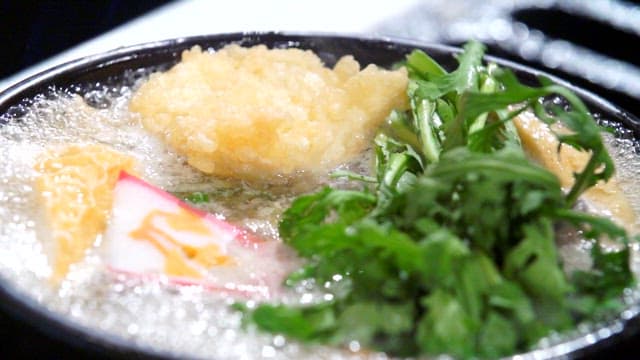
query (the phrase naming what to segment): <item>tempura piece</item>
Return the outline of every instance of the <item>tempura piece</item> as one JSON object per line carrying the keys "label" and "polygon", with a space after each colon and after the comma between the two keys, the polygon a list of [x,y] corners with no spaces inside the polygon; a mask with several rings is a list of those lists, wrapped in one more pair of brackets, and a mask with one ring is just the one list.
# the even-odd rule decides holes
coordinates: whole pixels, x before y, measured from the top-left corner
{"label": "tempura piece", "polygon": [[350,56],[342,57],[333,69],[326,68],[314,52],[297,49],[268,49],[263,45],[247,48],[230,45],[214,53],[204,52],[197,46],[182,53],[182,61],[167,72],[154,74],[134,95],[130,105],[131,110],[141,115],[143,125],[185,156],[191,165],[204,172],[221,176],[270,182],[278,175],[287,175],[302,171],[313,172],[327,170],[360,154],[370,143],[375,131],[393,108],[406,109],[407,72],[404,68],[394,71],[383,70],[372,64],[360,71],[360,65]]}

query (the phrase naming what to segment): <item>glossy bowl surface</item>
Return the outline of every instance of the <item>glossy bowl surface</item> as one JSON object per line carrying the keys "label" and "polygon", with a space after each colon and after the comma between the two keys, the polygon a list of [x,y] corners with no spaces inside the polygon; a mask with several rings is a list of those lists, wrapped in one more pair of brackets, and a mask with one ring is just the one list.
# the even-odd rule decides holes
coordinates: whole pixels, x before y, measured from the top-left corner
{"label": "glossy bowl surface", "polygon": [[[403,59],[414,48],[422,49],[450,70],[457,64],[453,55],[461,49],[435,44],[426,44],[402,39],[374,38],[328,34],[269,33],[236,33],[230,34],[200,36],[167,40],[116,49],[108,52],[72,61],[55,67],[17,83],[0,92],[0,126],[21,114],[30,99],[50,92],[54,89],[62,89],[83,94],[99,86],[122,83],[126,72],[149,68],[166,69],[178,62],[182,51],[196,45],[209,49],[218,49],[230,43],[236,43],[246,46],[264,44],[270,47],[295,47],[313,50],[331,67],[342,55],[353,55],[362,65],[372,63],[387,67]],[[64,315],[51,312],[38,304],[35,300],[23,295],[0,275],[0,305],[6,312],[52,336],[70,344],[98,353],[128,357],[133,356],[157,357],[166,358],[171,356],[92,329],[82,327],[66,319]],[[598,354],[623,340],[640,336],[640,304],[635,304],[627,309],[620,317],[594,331],[578,334],[548,347],[515,357],[519,359],[532,358],[580,357],[592,354]],[[575,87],[561,80],[537,70],[487,55],[486,60],[513,69],[524,82],[535,84],[538,76],[544,75],[576,92],[594,112],[611,121],[619,123],[633,134],[635,139],[640,139],[640,121],[636,117],[621,110],[609,102],[587,91]]]}

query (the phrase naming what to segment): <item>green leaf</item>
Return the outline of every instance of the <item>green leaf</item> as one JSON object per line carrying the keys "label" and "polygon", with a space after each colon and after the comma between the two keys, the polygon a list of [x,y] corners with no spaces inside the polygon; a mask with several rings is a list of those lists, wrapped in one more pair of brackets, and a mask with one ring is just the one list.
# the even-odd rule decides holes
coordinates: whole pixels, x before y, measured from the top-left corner
{"label": "green leaf", "polygon": [[[463,123],[473,123],[476,118],[491,111],[498,111],[512,105],[525,102],[531,105],[539,119],[549,123],[562,122],[573,134],[557,134],[559,140],[579,150],[591,151],[592,155],[585,168],[579,173],[575,175],[576,181],[567,195],[567,202],[570,207],[574,205],[579,195],[599,181],[606,181],[611,177],[614,171],[614,164],[605,148],[600,135],[600,128],[593,119],[584,103],[574,93],[563,87],[553,84],[545,78],[539,79],[544,86],[536,88],[527,86],[520,83],[512,72],[508,70],[494,71],[496,80],[501,84],[503,89],[497,92],[487,93],[470,91],[464,94],[461,98],[457,123],[463,133]],[[537,99],[553,94],[561,95],[569,103],[571,110],[566,110],[560,106],[543,107]]]}
{"label": "green leaf", "polygon": [[189,202],[196,204],[201,203],[205,203],[209,202],[209,194],[201,192],[195,192],[188,194],[184,199]]}
{"label": "green leaf", "polygon": [[510,313],[517,322],[522,326],[526,326],[535,320],[535,314],[530,300],[527,295],[516,282],[508,281],[505,280],[491,287],[490,291],[488,291],[488,305],[499,310],[504,313]]}
{"label": "green leaf", "polygon": [[621,249],[604,252],[599,244],[597,243],[592,246],[591,254],[594,261],[593,269],[589,271],[577,271],[573,274],[572,281],[582,292],[595,295],[598,300],[605,300],[617,296],[625,288],[634,282],[634,277],[629,267],[630,255],[630,248],[625,246]]}
{"label": "green leaf", "polygon": [[511,321],[493,310],[489,314],[479,335],[478,344],[479,353],[482,357],[491,358],[497,358],[511,354],[516,347],[519,340],[517,334],[518,330]]}
{"label": "green leaf", "polygon": [[416,130],[422,145],[421,150],[425,157],[430,162],[437,162],[441,151],[441,140],[439,139],[437,134],[441,126],[442,121],[439,118],[436,112],[436,106],[434,101],[424,99],[415,106],[414,118],[416,119]]}
{"label": "green leaf", "polygon": [[476,253],[468,257],[460,264],[460,268],[458,272],[458,283],[456,289],[461,303],[464,307],[466,312],[473,321],[481,323],[483,315],[486,311],[485,299],[488,294],[488,290],[500,283],[502,279],[500,274],[492,261],[480,253]]}
{"label": "green leaf", "polygon": [[413,70],[423,78],[427,79],[434,76],[442,76],[447,72],[432,58],[421,50],[413,50],[407,57],[406,66]]}
{"label": "green leaf", "polygon": [[417,332],[417,336],[418,345],[423,352],[431,354],[442,354],[444,353],[463,358],[470,357],[474,354],[476,330],[477,332],[477,326],[465,311],[462,305],[456,297],[443,291],[437,290],[432,294],[424,298],[422,301],[427,311],[418,324]]}
{"label": "green leaf", "polygon": [[470,251],[466,244],[445,228],[430,232],[420,243],[420,256],[416,256],[422,260],[419,274],[421,281],[432,286],[443,286],[451,289],[456,285],[458,268],[460,264],[470,253]]}
{"label": "green leaf", "polygon": [[458,59],[459,65],[455,71],[437,76],[430,76],[427,82],[418,82],[414,95],[424,99],[435,100],[451,93],[461,94],[470,89],[478,89],[478,68],[481,64],[482,57],[486,48],[480,42],[471,41],[464,46],[464,50],[460,55]]}
{"label": "green leaf", "polygon": [[547,298],[551,300],[560,302],[571,289],[559,264],[552,225],[548,219],[542,219],[539,223],[523,226],[524,239],[507,254],[505,261],[505,273],[508,278],[517,279],[528,293],[537,298]]}
{"label": "green leaf", "polygon": [[346,307],[339,316],[338,321],[340,326],[340,330],[337,335],[343,342],[350,340],[357,340],[364,343],[373,343],[376,335],[384,334],[389,335],[407,335],[413,328],[414,309],[412,304],[389,305],[372,302],[361,302]]}
{"label": "green leaf", "polygon": [[260,304],[254,311],[250,313],[250,320],[263,330],[288,336],[307,341],[320,341],[329,337],[335,329],[336,324],[336,320],[333,308],[329,305],[325,304],[301,308],[295,308],[283,305],[278,305]]}
{"label": "green leaf", "polygon": [[318,193],[299,197],[292,204],[284,213],[279,228],[280,233],[283,238],[288,239],[293,237],[297,234],[304,231],[307,225],[316,225],[323,222],[332,211],[336,211],[346,222],[350,222],[356,219],[363,217],[367,212],[374,205],[376,200],[374,196],[365,192],[345,190],[337,190],[326,188]]}

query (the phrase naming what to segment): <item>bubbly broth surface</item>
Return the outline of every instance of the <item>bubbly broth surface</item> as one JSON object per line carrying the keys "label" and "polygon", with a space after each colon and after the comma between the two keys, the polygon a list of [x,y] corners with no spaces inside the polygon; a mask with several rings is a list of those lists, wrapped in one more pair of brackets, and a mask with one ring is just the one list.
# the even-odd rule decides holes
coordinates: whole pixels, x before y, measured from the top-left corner
{"label": "bubbly broth surface", "polygon": [[[97,238],[87,257],[72,267],[66,279],[57,286],[49,281],[51,270],[42,241],[37,234],[42,222],[41,213],[33,185],[37,173],[32,169],[39,155],[52,147],[68,144],[105,144],[136,159],[140,165],[140,175],[153,184],[178,195],[205,190],[210,196],[210,202],[198,206],[215,213],[272,241],[278,241],[277,222],[282,211],[288,206],[295,195],[329,182],[329,178],[307,177],[303,174],[289,179],[282,185],[260,187],[218,179],[202,174],[186,164],[185,160],[143,129],[137,118],[127,110],[132,88],[123,87],[90,96],[99,96],[111,106],[93,109],[82,97],[61,92],[52,97],[36,99],[23,117],[11,120],[0,128],[0,155],[4,160],[0,166],[0,200],[4,204],[0,211],[0,272],[2,277],[42,305],[75,322],[162,352],[209,358],[323,358],[356,356],[354,352],[344,349],[317,348],[288,343],[283,337],[260,334],[240,329],[240,315],[228,307],[236,300],[220,293],[195,287],[171,285],[162,279],[143,280],[109,272],[101,256],[101,237]],[[301,287],[281,301],[314,301],[324,294],[306,293]],[[369,168],[367,158],[347,166],[353,169]],[[351,350],[360,350],[355,343]]]}
{"label": "bubbly broth surface", "polygon": [[[224,359],[255,358],[308,358],[365,357],[384,358],[384,355],[362,352],[358,343],[352,343],[343,349],[304,345],[276,336],[240,329],[240,315],[229,308],[235,299],[197,287],[181,287],[169,284],[161,279],[146,281],[108,272],[101,257],[101,237],[97,238],[87,257],[81,262],[73,266],[67,278],[57,287],[48,281],[51,270],[42,242],[37,236],[40,212],[34,193],[33,184],[36,174],[33,168],[37,156],[51,146],[63,144],[106,144],[123,153],[133,156],[141,164],[140,175],[151,183],[175,194],[204,191],[212,195],[209,203],[200,206],[206,210],[220,214],[229,221],[249,229],[273,241],[278,241],[277,224],[280,215],[296,195],[325,184],[342,186],[342,182],[323,177],[306,178],[304,174],[286,180],[285,185],[269,187],[230,182],[205,175],[191,168],[185,160],[143,129],[138,118],[127,110],[132,91],[128,86],[90,95],[105,97],[109,106],[98,108],[88,106],[85,98],[61,92],[52,97],[36,99],[23,116],[0,127],[0,201],[3,205],[0,209],[0,275],[13,285],[45,307],[77,323],[160,351],[189,356]],[[636,212],[640,214],[640,192],[633,190],[639,188],[640,162],[632,140],[609,137],[608,142],[612,156],[616,159],[620,183]],[[281,300],[288,302],[313,302],[321,299],[325,294],[307,291],[303,285]],[[561,245],[567,263],[578,262],[585,250],[579,242]],[[367,172],[371,164],[370,154],[345,167],[361,172]]]}

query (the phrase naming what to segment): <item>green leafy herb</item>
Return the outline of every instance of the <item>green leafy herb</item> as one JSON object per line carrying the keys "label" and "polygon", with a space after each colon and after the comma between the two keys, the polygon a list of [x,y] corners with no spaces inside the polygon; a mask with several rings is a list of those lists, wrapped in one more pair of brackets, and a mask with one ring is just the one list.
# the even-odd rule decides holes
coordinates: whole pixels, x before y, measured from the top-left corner
{"label": "green leafy herb", "polygon": [[200,192],[192,192],[185,196],[184,195],[184,200],[196,204],[209,202],[209,195],[208,193]]}
{"label": "green leafy herb", "polygon": [[[624,230],[607,219],[573,210],[576,199],[588,188],[613,176],[613,164],[599,135],[599,128],[580,99],[570,92],[541,78],[541,87],[523,86],[510,71],[482,63],[484,46],[472,41],[458,57],[460,66],[450,74],[426,54],[418,50],[408,55],[410,111],[393,111],[375,141],[376,177],[342,173],[337,174],[362,183],[363,191],[330,189],[299,197],[284,214],[279,228],[284,241],[307,260],[304,267],[288,276],[287,286],[309,278],[320,284],[327,284],[332,300],[305,306],[263,304],[252,310],[241,307],[246,321],[260,328],[310,342],[345,344],[355,339],[368,348],[403,356],[446,353],[462,358],[503,356],[530,348],[544,335],[569,329],[583,321],[595,320],[621,308],[621,292],[635,282],[629,267],[628,239]],[[547,123],[561,122],[572,132],[557,135],[560,142],[592,154],[584,170],[575,175],[575,185],[564,195],[555,175],[527,160],[511,119],[529,109]],[[561,224],[571,224],[592,241],[593,268],[566,275],[558,254],[554,229]],[[550,95],[561,95],[570,107],[544,106],[541,98]],[[604,251],[598,241],[603,237],[620,242],[619,250]]]}

